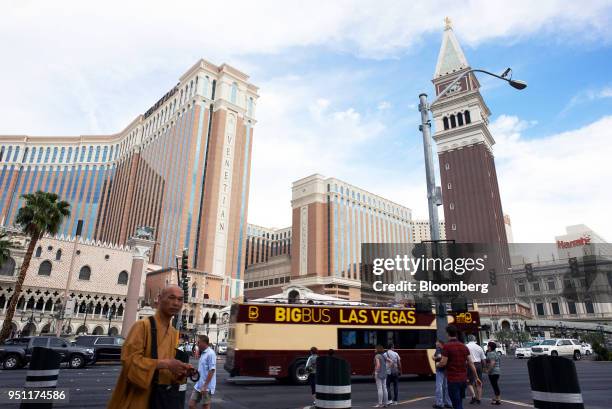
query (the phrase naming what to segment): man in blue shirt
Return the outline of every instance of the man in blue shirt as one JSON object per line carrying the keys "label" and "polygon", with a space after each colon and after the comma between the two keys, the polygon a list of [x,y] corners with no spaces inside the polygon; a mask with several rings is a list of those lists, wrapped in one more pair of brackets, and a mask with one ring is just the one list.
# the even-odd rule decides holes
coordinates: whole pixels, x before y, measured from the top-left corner
{"label": "man in blue shirt", "polygon": [[194,390],[190,398],[189,405],[189,409],[197,409],[197,404],[202,403],[201,409],[210,409],[211,405],[212,395],[214,395],[216,387],[216,354],[209,345],[209,338],[205,335],[200,335],[198,341],[198,346],[201,353],[198,366],[198,370],[200,374],[200,380],[194,385]]}

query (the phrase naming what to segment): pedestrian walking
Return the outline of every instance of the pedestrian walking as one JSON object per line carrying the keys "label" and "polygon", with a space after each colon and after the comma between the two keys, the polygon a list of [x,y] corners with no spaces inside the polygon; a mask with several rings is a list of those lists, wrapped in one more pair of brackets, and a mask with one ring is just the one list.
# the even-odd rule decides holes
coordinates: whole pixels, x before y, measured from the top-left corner
{"label": "pedestrian walking", "polygon": [[[435,397],[435,402],[433,406],[434,409],[452,408],[452,403],[449,396],[448,391],[448,387],[445,368],[441,368],[436,366],[436,374]],[[441,340],[436,340],[436,350],[433,358],[436,363],[440,362],[442,355],[442,351],[444,344]]]}
{"label": "pedestrian walking", "polygon": [[382,345],[376,345],[375,353],[374,366],[374,376],[377,388],[378,399],[378,403],[375,407],[379,408],[388,406],[387,401],[388,396],[386,384],[387,371],[386,368],[386,359],[384,356],[384,349]]}
{"label": "pedestrian walking", "polygon": [[122,347],[121,358],[122,368],[107,409],[155,409],[160,408],[171,409],[184,407],[184,398],[179,390],[189,370],[194,370],[192,366],[175,359],[175,349],[178,343],[179,333],[171,324],[172,317],[180,312],[183,304],[183,290],[177,286],[172,286],[164,289],[160,294],[158,308],[154,316],[139,320],[130,329],[129,334]]}
{"label": "pedestrian walking", "polygon": [[495,397],[492,399],[491,404],[497,405],[501,404],[500,396],[501,392],[498,384],[501,373],[500,368],[500,361],[499,356],[496,351],[496,343],[492,341],[487,343],[486,366],[486,371],[488,375],[489,380],[494,391]]}
{"label": "pedestrian walking", "polygon": [[[386,387],[388,392],[388,402],[391,404],[397,404],[398,402],[399,376],[400,378],[402,370],[401,367],[401,359],[398,353],[394,351],[394,344],[389,344],[387,352],[384,354],[386,359],[387,369]],[[391,384],[393,384],[393,400],[392,397],[391,388]]]}
{"label": "pedestrian walking", "polygon": [[468,349],[464,344],[457,339],[458,331],[453,325],[448,325],[446,331],[449,337],[449,341],[444,344],[442,351],[442,357],[435,367],[445,368],[446,372],[449,395],[452,403],[453,409],[463,409],[463,398],[465,398],[465,392],[467,380],[467,367],[469,367],[476,379],[476,384],[482,383],[477,373]]}
{"label": "pedestrian walking", "polygon": [[[486,358],[483,348],[476,342],[476,337],[473,335],[469,335],[467,347],[470,353],[471,358],[475,366],[478,379],[482,379],[482,371],[484,362]],[[483,388],[482,383],[477,385],[476,379],[470,371],[469,374],[469,379],[468,388],[472,396],[470,404],[480,404],[481,402]]]}
{"label": "pedestrian walking", "polygon": [[198,371],[200,375],[200,379],[196,383],[189,401],[189,409],[196,409],[200,403],[202,409],[210,409],[212,398],[216,391],[216,355],[214,351],[210,346],[208,335],[200,335],[198,338],[198,344],[201,354],[198,365]]}
{"label": "pedestrian walking", "polygon": [[305,368],[307,373],[309,374],[309,382],[314,406],[316,403],[316,361],[318,357],[318,352],[317,348],[313,346],[310,350],[310,355],[307,360]]}

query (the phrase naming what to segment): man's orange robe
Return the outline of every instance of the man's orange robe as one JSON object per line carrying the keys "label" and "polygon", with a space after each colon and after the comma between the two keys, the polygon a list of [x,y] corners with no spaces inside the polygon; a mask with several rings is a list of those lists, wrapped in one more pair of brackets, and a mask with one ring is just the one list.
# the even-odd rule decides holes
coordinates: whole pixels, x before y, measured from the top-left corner
{"label": "man's orange robe", "polygon": [[[132,327],[126,340],[122,347],[121,359],[122,369],[111,398],[108,404],[108,409],[148,409],[152,380],[158,360],[150,358],[151,354],[151,335],[149,318],[137,321]],[[155,315],[157,331],[158,359],[171,359],[175,357],[175,349],[178,343],[178,331],[170,325],[163,328],[158,311]],[[180,383],[169,370],[161,369],[159,373],[159,384]]]}

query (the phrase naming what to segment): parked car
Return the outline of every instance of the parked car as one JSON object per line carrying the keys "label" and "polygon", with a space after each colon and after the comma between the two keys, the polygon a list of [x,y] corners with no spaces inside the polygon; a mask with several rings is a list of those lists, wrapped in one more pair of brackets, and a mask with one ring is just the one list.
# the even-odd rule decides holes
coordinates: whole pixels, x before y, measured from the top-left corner
{"label": "parked car", "polygon": [[528,342],[523,344],[523,346],[516,348],[515,353],[515,358],[530,358],[531,356],[531,348],[540,344],[540,342],[538,341],[531,341],[533,342]]}
{"label": "parked car", "polygon": [[0,361],[4,369],[16,369],[24,366],[30,363],[33,347],[43,347],[51,349],[57,352],[61,355],[61,362],[67,362],[71,368],[81,368],[94,360],[94,352],[93,348],[86,348],[79,346],[72,346],[69,341],[63,338],[47,336],[35,336],[10,339],[0,346]]}
{"label": "parked car", "polygon": [[221,355],[225,355],[227,352],[227,343],[225,342],[220,342],[217,344],[216,351],[217,349],[217,354]]}
{"label": "parked car", "polygon": [[77,336],[73,344],[77,346],[88,348],[93,348],[94,352],[94,362],[103,361],[119,361],[121,357],[121,350],[124,342],[124,338],[120,336],[87,335]]}
{"label": "parked car", "polygon": [[553,356],[571,356],[575,360],[580,360],[582,356],[582,346],[578,341],[574,341],[570,339],[546,339],[538,345],[531,348],[531,352],[532,356],[546,355]]}
{"label": "parked car", "polygon": [[588,356],[592,354],[593,352],[592,345],[587,343],[582,342],[584,343],[581,344],[583,348],[583,354]]}

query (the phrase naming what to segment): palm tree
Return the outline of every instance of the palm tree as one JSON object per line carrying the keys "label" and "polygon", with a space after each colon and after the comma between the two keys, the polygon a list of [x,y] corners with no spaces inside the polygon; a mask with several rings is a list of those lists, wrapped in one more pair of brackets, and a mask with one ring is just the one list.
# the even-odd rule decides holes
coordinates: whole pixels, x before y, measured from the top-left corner
{"label": "palm tree", "polygon": [[0,232],[0,267],[9,259],[10,255],[10,250],[13,246],[13,245],[12,241],[8,238],[8,234],[5,232]]}
{"label": "palm tree", "polygon": [[0,335],[0,343],[4,342],[10,334],[13,317],[26,274],[35,248],[39,240],[46,234],[56,234],[58,231],[65,217],[70,216],[70,204],[65,201],[59,201],[59,196],[54,193],[39,191],[35,193],[22,195],[25,202],[18,212],[15,220],[15,224],[21,227],[24,233],[31,237],[15,286],[14,292],[9,303]]}

